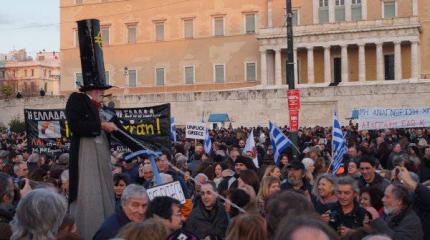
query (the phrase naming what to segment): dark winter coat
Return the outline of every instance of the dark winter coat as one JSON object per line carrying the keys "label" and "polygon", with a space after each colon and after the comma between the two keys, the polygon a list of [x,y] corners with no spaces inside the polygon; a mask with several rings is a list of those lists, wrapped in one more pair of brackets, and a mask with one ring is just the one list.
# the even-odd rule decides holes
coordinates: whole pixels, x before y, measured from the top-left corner
{"label": "dark winter coat", "polygon": [[424,235],[424,239],[430,239],[430,189],[419,183],[418,183],[414,193],[413,192],[414,205],[414,209],[416,214],[417,214],[421,221],[423,227]]}
{"label": "dark winter coat", "polygon": [[110,217],[106,219],[100,228],[96,233],[93,239],[96,240],[102,240],[114,238],[122,227],[131,222],[126,215],[123,210],[121,206],[120,206],[115,209],[115,211]]}
{"label": "dark winter coat", "polygon": [[371,226],[379,233],[388,235],[394,240],[423,240],[423,233],[422,226],[420,220],[414,211],[410,208],[403,210],[399,215],[393,216],[383,215],[377,219],[370,222]]}
{"label": "dark winter coat", "polygon": [[72,133],[70,152],[69,171],[70,177],[69,202],[75,201],[77,197],[79,176],[78,175],[78,162],[80,139],[82,137],[95,137],[101,135],[101,122],[97,108],[86,94],[80,93],[72,93],[69,98],[65,109],[67,121]]}
{"label": "dark winter coat", "polygon": [[211,211],[206,210],[201,200],[199,200],[194,207],[185,225],[185,229],[193,233],[201,239],[203,239],[207,236],[211,236],[220,239],[224,238],[228,225],[228,217],[226,213],[222,204],[218,202],[215,206]]}

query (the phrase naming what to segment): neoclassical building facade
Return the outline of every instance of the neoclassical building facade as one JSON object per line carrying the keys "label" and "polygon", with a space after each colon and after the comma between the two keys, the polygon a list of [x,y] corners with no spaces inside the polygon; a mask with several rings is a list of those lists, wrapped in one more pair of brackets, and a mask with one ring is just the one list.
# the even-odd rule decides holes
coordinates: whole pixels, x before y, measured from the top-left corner
{"label": "neoclassical building facade", "polygon": [[[13,57],[14,54],[8,54],[12,56],[0,59],[0,88],[6,86],[10,86],[12,90],[11,95],[14,96],[19,92],[24,97],[38,96],[40,94],[40,90],[44,90],[46,95],[58,95],[60,90],[59,88],[60,84],[60,54],[57,52],[39,52],[34,57],[28,57],[26,51],[23,49],[19,51],[14,51],[19,53],[19,57]],[[0,97],[4,97],[2,92],[0,93]]]}
{"label": "neoclassical building facade", "polygon": [[[286,41],[285,0],[181,0],[158,1],[154,0],[62,0],[61,5],[61,91],[65,93],[76,90],[76,82],[82,80],[77,40],[76,21],[87,18],[97,18],[101,20],[106,74],[109,83],[116,86],[111,92],[116,95],[165,92],[211,91],[244,88],[265,88],[286,86],[286,59],[288,47]],[[322,87],[344,85],[391,84],[389,83],[424,81],[430,77],[430,66],[426,60],[430,54],[430,1],[406,0],[292,0],[293,7],[295,74],[296,87]]]}

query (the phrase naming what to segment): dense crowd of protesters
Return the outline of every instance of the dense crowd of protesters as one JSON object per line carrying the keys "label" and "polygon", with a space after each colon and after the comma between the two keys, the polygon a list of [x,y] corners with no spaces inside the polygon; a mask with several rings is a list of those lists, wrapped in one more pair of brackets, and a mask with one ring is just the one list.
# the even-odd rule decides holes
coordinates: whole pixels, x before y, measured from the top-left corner
{"label": "dense crowd of protesters", "polygon": [[[116,206],[115,213],[100,226],[93,226],[98,230],[93,239],[245,239],[249,240],[264,239],[430,239],[430,200],[430,129],[389,129],[374,131],[358,131],[354,125],[343,127],[348,145],[348,151],[344,158],[343,166],[333,175],[331,168],[331,129],[322,127],[302,128],[298,133],[299,159],[293,159],[291,149],[287,149],[276,162],[267,128],[253,128],[257,151],[243,152],[250,129],[244,128],[215,129],[211,131],[212,151],[206,154],[201,142],[184,138],[184,129],[177,129],[178,140],[175,144],[171,154],[164,154],[157,158],[156,164],[163,183],[179,181],[186,199],[184,204],[170,197],[157,197],[151,200],[145,190],[155,186],[154,172],[148,159],[138,157],[125,161],[125,153],[112,150],[112,168]],[[74,220],[68,213],[68,152],[57,155],[30,153],[26,147],[25,135],[3,131],[0,138],[0,239],[82,239],[76,231]]]}

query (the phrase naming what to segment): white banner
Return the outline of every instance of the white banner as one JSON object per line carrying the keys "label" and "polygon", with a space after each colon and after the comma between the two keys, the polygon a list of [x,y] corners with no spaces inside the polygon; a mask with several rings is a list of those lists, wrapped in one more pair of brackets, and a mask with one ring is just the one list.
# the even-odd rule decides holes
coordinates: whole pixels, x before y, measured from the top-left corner
{"label": "white banner", "polygon": [[151,188],[147,189],[147,192],[150,200],[152,200],[156,197],[161,196],[166,196],[171,197],[181,202],[181,204],[184,204],[186,199],[185,198],[182,188],[178,180],[174,182],[161,185]]}
{"label": "white banner", "polygon": [[206,129],[205,123],[187,123],[186,128],[186,138],[191,139],[196,139],[203,140],[205,139]]}
{"label": "white banner", "polygon": [[411,128],[430,127],[430,107],[424,107],[422,108],[380,108],[358,109],[358,118],[359,130],[375,130],[379,129],[400,128]]}

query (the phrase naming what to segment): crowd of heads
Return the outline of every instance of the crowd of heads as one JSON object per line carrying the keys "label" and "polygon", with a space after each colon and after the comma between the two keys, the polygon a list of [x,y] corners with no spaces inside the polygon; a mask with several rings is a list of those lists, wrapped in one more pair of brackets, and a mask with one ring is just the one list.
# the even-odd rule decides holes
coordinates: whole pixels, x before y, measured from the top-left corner
{"label": "crowd of heads", "polygon": [[[157,169],[153,169],[150,159],[139,156],[131,159],[125,158],[128,153],[112,149],[111,155],[116,211],[120,211],[129,221],[109,238],[126,239],[178,239],[182,236],[192,239],[389,239],[429,239],[430,235],[425,226],[430,223],[430,189],[430,132],[426,129],[389,129],[374,131],[358,131],[354,125],[341,127],[347,140],[348,150],[343,160],[343,165],[334,173],[332,167],[331,129],[322,127],[301,128],[298,133],[298,158],[294,159],[293,147],[281,152],[278,159],[274,159],[276,146],[272,146],[267,127],[214,129],[209,132],[213,144],[211,152],[205,152],[201,142],[185,138],[184,129],[177,128],[177,142],[173,143],[171,152],[162,154],[154,161]],[[0,233],[0,239],[10,237],[14,239],[81,239],[69,211],[67,203],[69,184],[69,153],[34,153],[27,149],[25,134],[5,132],[0,135]],[[158,171],[162,184],[179,182],[185,201],[166,196],[150,197],[147,190],[157,186],[156,173]],[[252,130],[256,147],[251,151],[245,151],[246,140]],[[95,226],[103,235],[103,226]],[[287,135],[287,128],[280,128]]]}

